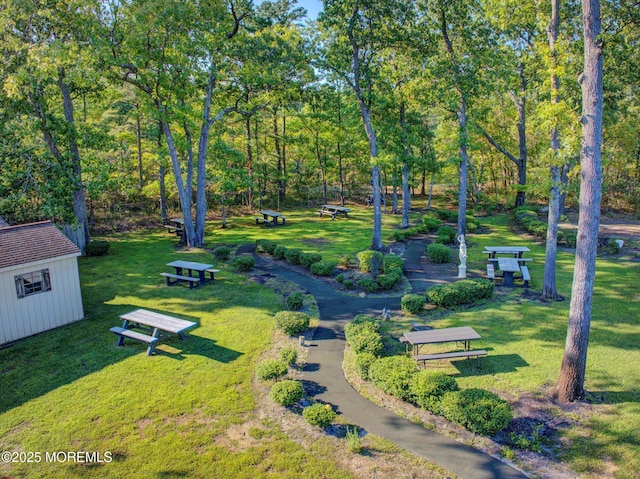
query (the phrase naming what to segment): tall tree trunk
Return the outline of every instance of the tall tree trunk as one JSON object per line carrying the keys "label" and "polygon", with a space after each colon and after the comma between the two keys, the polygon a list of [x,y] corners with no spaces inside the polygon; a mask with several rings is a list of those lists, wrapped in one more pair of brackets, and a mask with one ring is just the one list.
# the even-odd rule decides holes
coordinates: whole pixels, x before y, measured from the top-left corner
{"label": "tall tree trunk", "polygon": [[409,213],[411,200],[411,196],[409,186],[409,178],[410,174],[409,167],[409,153],[407,136],[406,115],[405,104],[401,102],[400,109],[401,137],[402,147],[402,167],[401,171],[402,177],[402,214],[401,227],[405,228],[409,226]]}
{"label": "tall tree trunk", "polygon": [[460,96],[460,108],[458,113],[459,125],[459,147],[460,163],[459,184],[458,225],[457,230],[458,236],[466,234],[466,205],[467,201],[468,161],[467,142],[468,144],[467,123],[466,100],[461,91]]}
{"label": "tall tree trunk", "polygon": [[139,112],[136,115],[136,128],[135,126],[136,134],[137,158],[138,175],[139,187],[140,192],[142,192],[143,186],[143,166],[142,161],[143,155],[142,151],[141,130],[141,122]]}
{"label": "tall tree trunk", "polygon": [[432,172],[431,175],[429,192],[428,197],[427,210],[431,210],[431,202],[435,180],[435,172]]}
{"label": "tall tree trunk", "polygon": [[527,83],[524,71],[524,62],[519,65],[520,87],[520,97],[514,100],[516,104],[518,112],[518,124],[517,124],[519,144],[519,156],[517,165],[518,173],[518,182],[519,188],[516,196],[515,207],[522,206],[526,203],[526,192],[520,188],[526,186],[527,158],[526,133],[526,91]]}
{"label": "tall tree trunk", "polygon": [[161,216],[163,224],[167,224],[167,207],[166,200],[165,177],[165,168],[162,162],[161,148],[162,138],[162,125],[163,124],[159,123],[158,128],[158,134],[157,141],[158,151],[159,173],[160,204],[161,212]]}
{"label": "tall tree trunk", "polygon": [[[558,127],[554,125],[550,133],[550,145],[552,152],[552,164],[550,168],[551,184],[549,200],[545,263],[543,280],[542,297],[548,299],[557,299],[556,272],[557,238],[559,216],[560,176],[559,168],[555,163],[560,146]],[[556,74],[557,62],[557,56],[555,46],[557,40],[559,24],[559,0],[551,0],[552,11],[550,22],[547,29],[550,52],[550,66],[551,104],[558,104],[559,80]]]}
{"label": "tall tree trunk", "polygon": [[245,117],[246,140],[247,162],[248,179],[249,185],[247,194],[249,207],[253,209],[253,160],[251,142],[251,131],[250,116]]}
{"label": "tall tree trunk", "polygon": [[73,200],[73,207],[77,222],[82,226],[85,237],[85,244],[90,241],[90,235],[86,209],[86,205],[84,188],[82,182],[82,171],[80,155],[77,140],[77,134],[74,121],[73,112],[73,104],[69,88],[64,79],[64,73],[60,70],[58,80],[58,85],[62,95],[64,115],[69,127],[69,150],[71,157],[73,168],[74,181]]}
{"label": "tall tree trunk", "polygon": [[602,40],[598,38],[601,32],[600,4],[599,0],[582,0],[582,5],[584,40],[584,72],[581,78],[582,94],[582,131],[580,205],[577,242],[568,329],[564,355],[558,381],[552,395],[559,401],[564,403],[573,401],[584,396],[584,386],[595,275],[597,244],[600,216],[602,176],[601,150],[602,146],[602,79],[603,71]]}

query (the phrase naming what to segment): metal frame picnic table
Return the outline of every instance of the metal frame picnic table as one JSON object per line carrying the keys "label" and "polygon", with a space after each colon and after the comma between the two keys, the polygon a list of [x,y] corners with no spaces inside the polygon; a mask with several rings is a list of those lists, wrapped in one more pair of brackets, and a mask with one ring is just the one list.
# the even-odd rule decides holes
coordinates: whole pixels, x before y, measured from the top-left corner
{"label": "metal frame picnic table", "polygon": [[522,258],[522,254],[525,252],[530,252],[529,248],[525,246],[485,246],[483,253],[489,254],[489,258],[495,258],[497,254],[506,254],[513,255],[513,257]]}
{"label": "metal frame picnic table", "polygon": [[[266,227],[270,225],[270,224],[274,226],[278,226],[278,218],[282,219],[282,224],[284,225],[286,221],[286,217],[284,217],[281,213],[271,210],[260,210],[259,213],[263,215],[263,221]],[[256,218],[256,222],[257,224],[260,218]],[[272,220],[268,219],[272,217]]]}
{"label": "metal frame picnic table", "polygon": [[204,284],[214,279],[213,271],[210,273],[210,277],[208,278],[205,277],[205,272],[213,268],[213,264],[206,264],[202,263],[185,261],[181,260],[177,260],[166,264],[168,266],[175,268],[177,275],[183,276],[183,270],[188,270],[188,276],[193,277],[192,271],[198,272],[198,277],[200,281],[200,284]]}
{"label": "metal frame picnic table", "polygon": [[318,212],[321,218],[325,214],[331,215],[333,221],[338,214],[343,214],[348,219],[348,212],[350,212],[350,208],[344,207],[337,205],[327,204],[323,204]]}
{"label": "metal frame picnic table", "polygon": [[459,342],[463,343],[465,352],[470,350],[470,341],[482,338],[471,326],[463,326],[450,328],[415,331],[404,333],[400,340],[402,342],[407,343],[413,346],[414,356],[418,355],[420,346],[427,344],[433,344],[451,342]]}

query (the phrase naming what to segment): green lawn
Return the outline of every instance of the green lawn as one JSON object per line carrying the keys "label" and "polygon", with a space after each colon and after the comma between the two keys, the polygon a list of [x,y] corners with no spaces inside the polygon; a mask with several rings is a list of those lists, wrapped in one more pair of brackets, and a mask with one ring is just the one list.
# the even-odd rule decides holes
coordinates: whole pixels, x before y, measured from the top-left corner
{"label": "green lawn", "polygon": [[[166,287],[159,274],[170,260],[185,259],[213,262],[207,251],[181,252],[174,249],[176,237],[156,230],[109,237],[113,247],[107,257],[79,259],[86,320],[32,337],[0,352],[2,391],[0,398],[0,445],[3,450],[33,452],[78,451],[112,452],[113,462],[89,467],[70,463],[0,464],[0,473],[20,477],[139,477],[274,477],[352,477],[326,455],[326,445],[320,440],[304,447],[287,438],[277,424],[256,418],[256,393],[252,387],[253,369],[261,352],[269,348],[273,329],[272,314],[282,308],[282,297],[222,266],[215,282],[202,288]],[[592,405],[586,420],[580,411],[567,413],[579,422],[566,436],[568,446],[562,458],[587,477],[635,478],[640,467],[640,284],[637,280],[637,264],[614,258],[599,258],[586,386],[600,401]],[[472,325],[483,336],[476,346],[490,351],[479,371],[471,367],[476,361],[460,361],[433,366],[456,376],[461,387],[484,387],[515,401],[522,394],[542,396],[557,379],[567,327],[569,301],[544,303],[523,296],[523,288],[506,291],[500,287],[495,301],[476,307],[436,318],[436,326]],[[288,226],[275,228],[256,226],[251,216],[231,218],[227,230],[214,223],[207,225],[208,245],[252,242],[260,237],[334,258],[366,249],[371,243],[371,209],[356,207],[348,219],[319,218],[313,209],[285,211]],[[147,358],[144,344],[129,342],[119,349],[109,327],[119,324],[118,315],[140,306],[200,322],[185,341],[173,339],[159,345],[160,354]],[[531,247],[532,291],[540,290],[545,248],[513,233],[505,216],[482,220],[491,226],[487,233],[468,236],[468,275],[485,276],[482,246],[492,244],[523,244]],[[561,251],[558,263],[558,283],[561,295],[570,296],[573,254]],[[245,448],[226,433],[229,429],[251,421],[259,425],[252,433],[253,445]],[[385,216],[383,238],[388,239],[400,221],[400,216]]]}

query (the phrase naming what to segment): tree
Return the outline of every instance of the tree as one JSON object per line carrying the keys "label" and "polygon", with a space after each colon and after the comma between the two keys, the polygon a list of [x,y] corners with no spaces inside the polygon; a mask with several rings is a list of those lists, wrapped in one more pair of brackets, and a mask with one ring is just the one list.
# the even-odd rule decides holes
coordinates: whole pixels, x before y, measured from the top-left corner
{"label": "tree", "polygon": [[599,37],[601,33],[600,0],[582,0],[583,33],[584,39],[584,70],[580,80],[583,100],[581,121],[582,127],[580,206],[572,295],[565,351],[558,380],[552,394],[558,401],[566,403],[583,397],[594,285],[598,234],[600,219],[602,168],[601,150],[602,146],[603,84],[603,46]]}

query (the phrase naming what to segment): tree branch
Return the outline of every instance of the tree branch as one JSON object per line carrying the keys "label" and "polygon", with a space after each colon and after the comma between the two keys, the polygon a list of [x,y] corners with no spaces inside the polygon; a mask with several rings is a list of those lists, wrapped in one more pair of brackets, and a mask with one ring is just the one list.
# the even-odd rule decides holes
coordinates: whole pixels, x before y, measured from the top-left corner
{"label": "tree branch", "polygon": [[509,152],[495,141],[488,132],[485,131],[481,126],[474,122],[474,126],[476,127],[492,146],[493,146],[500,152],[517,165],[521,164],[520,163],[517,157],[516,157]]}

